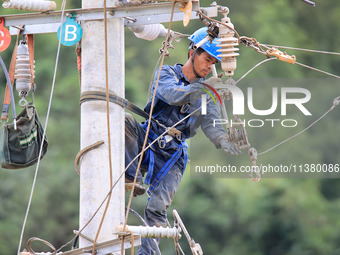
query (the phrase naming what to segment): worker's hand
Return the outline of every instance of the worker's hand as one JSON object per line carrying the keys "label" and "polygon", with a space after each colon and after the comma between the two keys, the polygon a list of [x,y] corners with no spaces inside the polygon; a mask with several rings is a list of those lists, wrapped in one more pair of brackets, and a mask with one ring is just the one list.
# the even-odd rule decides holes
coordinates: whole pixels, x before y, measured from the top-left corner
{"label": "worker's hand", "polygon": [[222,139],[220,142],[221,148],[226,152],[231,154],[232,155],[238,155],[242,153],[237,147],[234,143],[231,143],[226,140],[227,139]]}
{"label": "worker's hand", "polygon": [[208,79],[203,82],[203,83],[211,86],[214,87],[215,84],[219,84],[223,83],[221,79],[220,78],[212,77]]}

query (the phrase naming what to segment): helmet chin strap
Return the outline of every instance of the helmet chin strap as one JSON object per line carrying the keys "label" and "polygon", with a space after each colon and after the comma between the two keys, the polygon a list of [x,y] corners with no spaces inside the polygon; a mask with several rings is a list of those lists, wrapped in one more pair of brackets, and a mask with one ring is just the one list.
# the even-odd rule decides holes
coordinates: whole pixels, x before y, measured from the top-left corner
{"label": "helmet chin strap", "polygon": [[198,77],[198,79],[201,78],[202,78],[196,71],[194,67],[194,59],[196,55],[197,51],[197,49],[195,49],[193,53],[192,59],[191,60],[193,72],[197,79]]}

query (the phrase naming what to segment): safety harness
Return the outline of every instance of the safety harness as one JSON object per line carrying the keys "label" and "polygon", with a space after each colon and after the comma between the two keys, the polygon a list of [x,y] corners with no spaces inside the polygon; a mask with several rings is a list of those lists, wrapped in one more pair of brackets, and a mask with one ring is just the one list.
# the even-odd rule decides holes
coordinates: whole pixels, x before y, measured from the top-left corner
{"label": "safety harness", "polygon": [[[147,192],[148,196],[150,197],[155,189],[159,184],[165,176],[178,160],[183,154],[184,158],[184,169],[186,168],[186,164],[188,160],[188,154],[187,150],[188,146],[183,137],[176,151],[157,174],[154,176],[155,153],[152,148],[148,148],[146,156],[142,164],[148,164],[148,172],[144,182],[149,185]],[[152,143],[155,140],[159,138],[159,136],[151,130],[149,130],[148,143]],[[144,123],[140,123],[141,127],[146,130],[148,125],[148,121]]]}
{"label": "safety harness", "polygon": [[[145,179],[145,184],[149,185],[147,192],[149,199],[155,189],[166,175],[179,159],[183,154],[184,162],[184,172],[189,157],[187,149],[188,147],[184,137],[177,134],[172,134],[169,132],[167,133],[171,135],[176,138],[179,143],[179,145],[176,151],[164,165],[160,171],[154,176],[154,169],[155,157],[154,152],[151,147],[147,151],[146,157],[143,162],[143,164],[147,164],[149,161],[148,168],[148,173]],[[148,141],[150,143],[157,139],[159,139],[158,141],[164,141],[164,143],[160,142],[158,143],[160,148],[164,148],[167,142],[167,139],[163,137],[161,138],[151,130],[149,130]],[[193,126],[197,119],[197,115],[191,115],[188,120],[187,124],[191,127]],[[184,112],[189,113],[190,111],[190,106],[187,104],[182,106],[181,112],[184,113]],[[182,80],[177,78],[173,70],[170,69],[176,80],[179,87],[182,83]],[[146,130],[148,125],[148,121],[140,124],[143,129]],[[165,110],[163,109],[152,116],[155,118]],[[198,101],[198,106],[200,103]],[[161,145],[164,144],[164,146]]]}
{"label": "safety harness", "polygon": [[[183,154],[184,162],[184,171],[188,160],[188,154],[187,150],[188,146],[181,132],[175,128],[169,128],[159,122],[156,117],[162,113],[164,109],[151,116],[151,121],[156,123],[167,131],[167,135],[160,137],[153,131],[149,129],[148,142],[149,144],[156,140],[158,141],[158,146],[160,149],[164,149],[167,143],[175,139],[176,139],[179,145],[176,151],[164,165],[160,171],[154,176],[155,155],[154,148],[150,147],[146,152],[146,155],[142,163],[144,165],[148,165],[148,172],[144,182],[149,186],[147,192],[149,199],[153,192],[162,180]],[[149,114],[132,103],[127,100],[116,95],[110,94],[109,99],[110,102],[115,103],[136,114],[148,120],[144,123],[140,123],[141,127],[146,131],[148,124]],[[88,91],[81,94],[80,103],[83,103],[87,101],[97,100],[106,101],[106,96],[105,92],[99,91]],[[192,127],[196,121],[197,117],[195,114],[189,117],[187,124]],[[182,113],[190,113],[190,106],[184,105],[181,110]],[[177,85],[182,85],[182,80],[178,79],[175,73],[171,70],[172,73],[177,82]]]}

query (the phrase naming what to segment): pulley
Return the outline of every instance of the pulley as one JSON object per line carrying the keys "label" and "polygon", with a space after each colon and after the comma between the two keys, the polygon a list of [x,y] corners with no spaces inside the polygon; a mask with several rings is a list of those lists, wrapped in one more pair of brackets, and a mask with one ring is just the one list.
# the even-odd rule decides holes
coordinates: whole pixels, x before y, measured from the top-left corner
{"label": "pulley", "polygon": [[234,116],[232,127],[227,128],[227,137],[228,141],[235,143],[239,149],[248,149],[250,146],[248,139],[246,130],[243,125],[242,122],[238,116]]}

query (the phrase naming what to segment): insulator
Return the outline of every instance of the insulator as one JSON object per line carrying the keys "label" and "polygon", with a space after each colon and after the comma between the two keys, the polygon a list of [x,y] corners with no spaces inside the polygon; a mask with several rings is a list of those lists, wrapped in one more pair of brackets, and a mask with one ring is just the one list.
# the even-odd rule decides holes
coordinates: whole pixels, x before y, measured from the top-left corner
{"label": "insulator", "polygon": [[32,0],[11,0],[9,1],[4,1],[3,5],[1,5],[5,8],[11,8],[19,10],[35,11],[39,12],[43,12],[52,11],[56,10],[56,3],[53,1]]}
{"label": "insulator", "polygon": [[124,225],[118,225],[116,229],[118,232],[127,231],[131,231],[135,234],[138,234],[142,236],[140,237],[155,238],[172,238],[176,239],[181,237],[180,232],[177,228],[162,227],[150,226],[132,226],[126,225],[124,230]]}
{"label": "insulator", "polygon": [[29,53],[27,44],[22,41],[20,41],[20,43],[17,48],[17,56],[15,68],[15,74],[14,78],[16,79],[16,89],[19,93],[20,98],[21,97],[25,97],[27,95],[31,88],[31,71],[29,57]]}
{"label": "insulator", "polygon": [[129,29],[134,32],[135,36],[141,39],[147,40],[150,41],[154,40],[157,38],[165,37],[167,34],[167,29],[161,24],[153,24],[149,25],[139,26],[134,27],[130,27]]}
{"label": "insulator", "polygon": [[[226,76],[233,76],[237,66],[236,61],[237,63],[236,56],[240,55],[236,52],[240,49],[236,48],[239,44],[238,39],[234,37],[235,34],[233,30],[227,27],[228,26],[221,25],[219,31],[219,37],[221,37],[217,40],[222,43],[218,45],[222,48],[217,51],[222,53],[218,56],[222,58],[221,63],[222,70],[224,71]],[[232,28],[234,28],[233,24],[231,23],[229,18],[225,17],[220,20],[227,25]]]}

